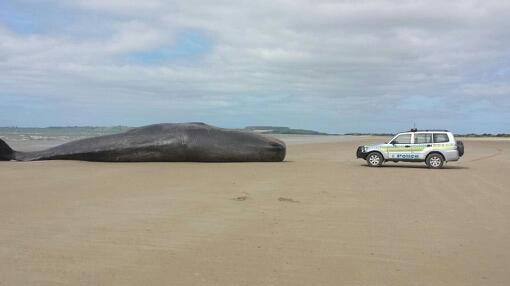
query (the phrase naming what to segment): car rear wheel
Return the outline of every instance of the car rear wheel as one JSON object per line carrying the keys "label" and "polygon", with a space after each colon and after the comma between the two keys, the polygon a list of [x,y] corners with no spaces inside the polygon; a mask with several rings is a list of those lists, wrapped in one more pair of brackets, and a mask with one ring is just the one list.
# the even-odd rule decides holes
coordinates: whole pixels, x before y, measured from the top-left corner
{"label": "car rear wheel", "polygon": [[438,169],[442,168],[444,164],[444,160],[442,156],[439,154],[435,153],[427,156],[426,163],[429,168],[434,169]]}
{"label": "car rear wheel", "polygon": [[373,167],[377,167],[381,166],[383,162],[383,158],[381,154],[377,152],[371,152],[373,153],[369,153],[366,159],[368,166]]}

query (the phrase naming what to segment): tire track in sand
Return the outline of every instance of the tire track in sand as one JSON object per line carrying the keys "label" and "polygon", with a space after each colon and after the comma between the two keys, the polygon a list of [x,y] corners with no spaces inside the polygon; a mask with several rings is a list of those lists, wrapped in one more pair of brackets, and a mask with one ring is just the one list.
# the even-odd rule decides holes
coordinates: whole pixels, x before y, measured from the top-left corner
{"label": "tire track in sand", "polygon": [[472,162],[484,160],[489,159],[494,157],[499,156],[503,153],[503,150],[500,148],[496,148],[497,152],[493,154],[485,156],[484,156],[467,161],[468,162]]}

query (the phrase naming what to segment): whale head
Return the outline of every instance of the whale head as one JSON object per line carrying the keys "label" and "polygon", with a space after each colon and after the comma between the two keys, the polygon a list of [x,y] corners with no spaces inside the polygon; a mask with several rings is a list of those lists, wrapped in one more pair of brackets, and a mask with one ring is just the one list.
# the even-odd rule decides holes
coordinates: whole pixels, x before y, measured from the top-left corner
{"label": "whale head", "polygon": [[279,162],[284,160],[286,153],[286,144],[282,141],[272,137],[251,132],[218,128],[206,124],[201,124],[186,128],[186,145],[188,149],[188,156],[206,161],[227,162],[245,161],[264,162]]}

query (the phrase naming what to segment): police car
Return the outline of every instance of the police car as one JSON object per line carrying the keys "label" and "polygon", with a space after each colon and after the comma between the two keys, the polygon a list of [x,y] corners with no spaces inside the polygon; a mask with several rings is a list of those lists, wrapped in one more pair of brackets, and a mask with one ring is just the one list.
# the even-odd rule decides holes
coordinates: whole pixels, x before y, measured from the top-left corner
{"label": "police car", "polygon": [[413,128],[409,131],[400,133],[393,137],[388,143],[359,146],[356,153],[357,157],[367,160],[368,166],[375,167],[380,166],[385,162],[390,161],[397,162],[401,161],[406,162],[425,162],[429,168],[437,169],[442,168],[445,163],[449,161],[457,161],[464,153],[464,146],[462,141],[455,140],[454,135],[450,132],[446,130],[418,130]]}

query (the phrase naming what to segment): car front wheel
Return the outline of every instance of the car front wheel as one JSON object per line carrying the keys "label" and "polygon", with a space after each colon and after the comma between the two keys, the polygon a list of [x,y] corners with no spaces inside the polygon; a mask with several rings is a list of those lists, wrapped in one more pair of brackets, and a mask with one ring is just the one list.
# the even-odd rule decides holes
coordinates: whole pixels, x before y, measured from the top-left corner
{"label": "car front wheel", "polygon": [[444,160],[442,156],[439,154],[433,153],[435,154],[429,154],[431,155],[427,156],[426,163],[429,168],[434,169],[438,169],[442,168],[444,164]]}
{"label": "car front wheel", "polygon": [[376,167],[381,166],[383,162],[383,158],[381,154],[377,152],[371,152],[373,153],[369,153],[366,160],[367,160],[367,162],[368,166],[372,167]]}

